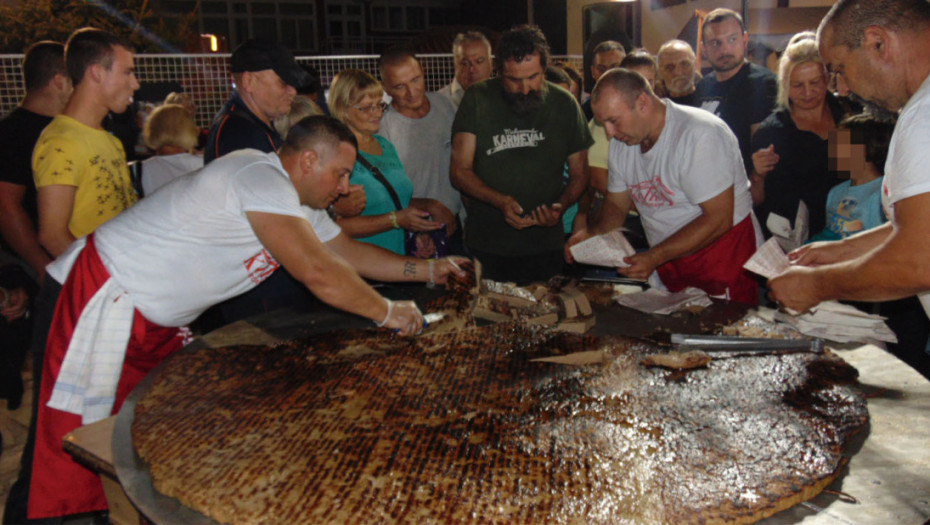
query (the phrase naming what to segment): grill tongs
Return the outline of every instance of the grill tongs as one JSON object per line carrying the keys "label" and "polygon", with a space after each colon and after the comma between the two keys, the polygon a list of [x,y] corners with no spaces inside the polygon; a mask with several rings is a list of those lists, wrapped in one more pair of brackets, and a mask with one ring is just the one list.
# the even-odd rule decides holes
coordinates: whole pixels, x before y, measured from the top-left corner
{"label": "grill tongs", "polygon": [[805,340],[801,339],[785,339],[751,338],[732,336],[710,335],[671,334],[671,343],[678,346],[681,351],[700,350],[710,353],[721,353],[719,357],[732,356],[797,353],[801,352],[822,353],[824,349],[824,343],[822,339]]}

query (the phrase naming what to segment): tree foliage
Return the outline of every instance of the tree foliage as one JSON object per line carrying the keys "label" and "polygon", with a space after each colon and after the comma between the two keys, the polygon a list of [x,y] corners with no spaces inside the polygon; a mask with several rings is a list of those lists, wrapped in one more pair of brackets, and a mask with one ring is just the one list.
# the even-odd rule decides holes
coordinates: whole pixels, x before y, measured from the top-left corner
{"label": "tree foliage", "polygon": [[196,10],[181,17],[166,17],[157,15],[152,9],[148,0],[117,0],[106,2],[99,0],[22,0],[12,6],[0,6],[0,53],[21,53],[31,44],[40,40],[52,40],[64,42],[75,29],[88,26],[96,27],[116,33],[130,41],[138,52],[176,52],[183,49],[196,35]]}

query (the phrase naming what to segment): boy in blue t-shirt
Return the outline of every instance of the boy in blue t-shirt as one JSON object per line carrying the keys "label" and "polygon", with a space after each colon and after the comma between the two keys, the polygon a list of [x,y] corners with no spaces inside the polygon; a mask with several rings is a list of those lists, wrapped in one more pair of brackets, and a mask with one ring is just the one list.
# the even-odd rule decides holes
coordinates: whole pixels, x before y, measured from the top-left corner
{"label": "boy in blue t-shirt", "polygon": [[882,180],[889,144],[894,128],[894,122],[864,113],[843,120],[829,138],[829,152],[831,169],[848,174],[850,179],[832,188],[828,194],[826,214],[827,222],[824,230],[811,238],[810,242],[828,240],[838,240],[878,226],[887,221],[881,206],[881,194]]}

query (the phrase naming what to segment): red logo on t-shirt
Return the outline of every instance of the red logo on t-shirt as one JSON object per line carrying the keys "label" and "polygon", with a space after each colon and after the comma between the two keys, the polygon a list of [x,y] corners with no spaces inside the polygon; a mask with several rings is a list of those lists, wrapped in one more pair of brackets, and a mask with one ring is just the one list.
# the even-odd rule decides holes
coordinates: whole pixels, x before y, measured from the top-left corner
{"label": "red logo on t-shirt", "polygon": [[273,272],[279,268],[279,264],[268,251],[264,249],[254,256],[244,261],[245,266],[251,280],[255,283],[260,283],[269,277]]}
{"label": "red logo on t-shirt", "polygon": [[630,186],[631,195],[634,201],[638,206],[659,207],[668,207],[674,204],[672,198],[674,194],[672,190],[662,183],[661,176],[657,175],[653,179],[641,182]]}

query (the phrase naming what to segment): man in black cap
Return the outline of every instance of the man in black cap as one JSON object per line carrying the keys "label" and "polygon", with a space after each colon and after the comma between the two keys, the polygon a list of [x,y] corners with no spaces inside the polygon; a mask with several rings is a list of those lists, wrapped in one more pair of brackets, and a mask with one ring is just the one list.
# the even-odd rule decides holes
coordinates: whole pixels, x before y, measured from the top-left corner
{"label": "man in black cap", "polygon": [[230,66],[236,89],[215,118],[211,126],[204,153],[204,163],[207,164],[219,157],[236,150],[251,148],[266,152],[277,151],[283,140],[271,124],[274,119],[288,113],[292,101],[298,90],[312,79],[296,62],[292,54],[279,44],[263,40],[249,40],[237,47],[232,54]]}
{"label": "man in black cap", "polygon": [[[271,123],[274,119],[288,113],[293,99],[299,90],[313,79],[295,60],[291,52],[277,43],[257,39],[244,42],[235,49],[230,60],[230,67],[236,89],[212,122],[204,153],[204,165],[228,153],[244,149],[255,149],[268,153],[277,152],[284,140]],[[207,312],[199,321],[199,328],[206,331],[260,313],[283,307],[306,307],[315,304],[315,300],[298,281],[285,272],[277,272],[253,290],[224,302]]]}

